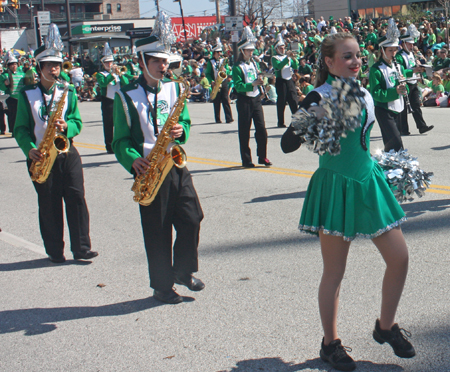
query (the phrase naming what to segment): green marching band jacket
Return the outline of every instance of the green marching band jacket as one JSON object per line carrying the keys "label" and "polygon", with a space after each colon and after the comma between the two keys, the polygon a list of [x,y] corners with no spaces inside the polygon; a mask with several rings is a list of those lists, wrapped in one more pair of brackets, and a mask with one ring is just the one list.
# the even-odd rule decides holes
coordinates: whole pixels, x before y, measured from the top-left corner
{"label": "green marching band jacket", "polygon": [[[57,83],[48,91],[39,83],[23,87],[19,95],[16,120],[14,131],[15,137],[21,149],[27,157],[30,150],[37,147],[41,141],[45,132],[48,123],[44,120],[46,116],[50,117],[51,113],[61,98],[64,88],[63,84]],[[78,101],[75,89],[72,85],[69,85],[68,92],[63,110],[62,115],[67,124],[67,128],[63,134],[70,139],[76,136],[81,132],[82,126],[82,122],[78,107]],[[52,100],[52,96],[55,89],[56,89],[52,107],[53,108],[47,109],[42,97],[45,96],[45,100],[49,105]]]}
{"label": "green marching band jacket", "polygon": [[[7,68],[6,71],[0,75],[0,90],[11,96],[13,98],[18,99],[20,91],[23,88],[24,84],[25,73],[17,70],[14,74]],[[7,86],[5,85],[5,81],[11,78],[12,76],[12,90],[11,87],[11,83]]]}
{"label": "green marching band jacket", "polygon": [[[220,58],[219,60],[213,59],[209,60],[207,63],[206,69],[205,71],[205,75],[208,80],[210,84],[217,79],[218,69],[221,65],[223,62],[224,58]],[[230,75],[230,68],[227,61],[224,66],[225,67],[225,71],[227,75]]]}
{"label": "green marching band jacket", "polygon": [[[123,86],[127,85],[129,82],[128,77],[124,74],[119,77],[119,76],[110,73],[106,71],[101,71],[96,74],[96,79],[100,88],[100,92],[101,96],[105,96],[108,98],[113,99],[116,92]],[[120,81],[120,86],[116,83]]]}
{"label": "green marching band jacket", "polygon": [[[388,65],[381,57],[380,60],[371,67],[369,76],[370,92],[373,98],[375,106],[385,109],[394,113],[399,113],[403,111],[404,105],[404,100],[397,92],[396,87],[399,79],[397,69],[393,63]],[[402,65],[398,64],[398,67],[405,78],[412,77],[413,71],[409,69],[404,69]]]}
{"label": "green marching band jacket", "polygon": [[243,61],[233,66],[232,75],[233,80],[235,89],[238,93],[251,97],[257,97],[261,92],[259,86],[253,86],[252,82],[257,79],[259,71],[258,64],[252,60],[248,62]]}
{"label": "green marching band jacket", "polygon": [[275,73],[276,78],[282,78],[287,80],[291,79],[292,74],[292,70],[297,70],[299,65],[297,59],[292,59],[284,55],[277,54],[273,56],[271,60]]}
{"label": "green marching band jacket", "polygon": [[[158,88],[152,88],[147,85],[142,74],[139,79],[122,88],[115,96],[114,105],[114,137],[112,146],[118,160],[128,172],[133,173],[132,165],[135,159],[142,157],[146,157],[154,146],[157,139],[149,106],[149,102],[154,106],[155,96],[155,92],[157,99],[157,124],[160,132],[165,123],[171,110],[177,100],[180,93],[180,88],[179,84],[168,79],[165,79],[159,83]],[[178,123],[183,126],[184,134],[179,138],[175,139],[174,143],[181,144],[186,142],[189,137],[191,121],[187,107],[187,105],[185,105],[180,115]]]}

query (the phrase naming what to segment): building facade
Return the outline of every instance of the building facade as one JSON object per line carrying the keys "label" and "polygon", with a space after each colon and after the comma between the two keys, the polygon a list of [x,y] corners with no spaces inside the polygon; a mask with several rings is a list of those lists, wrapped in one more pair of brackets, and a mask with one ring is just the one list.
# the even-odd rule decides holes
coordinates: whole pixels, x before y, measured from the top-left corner
{"label": "building facade", "polygon": [[[139,18],[140,14],[139,7],[139,0],[70,0],[70,18],[71,22],[79,22],[88,21],[96,19],[120,19]],[[50,11],[51,22],[58,24],[67,24],[67,12],[65,0],[19,0],[20,8],[16,10],[11,7],[5,8],[3,13],[0,13],[0,28],[16,27],[20,28],[25,27],[29,29],[34,27],[34,18],[40,10]]]}

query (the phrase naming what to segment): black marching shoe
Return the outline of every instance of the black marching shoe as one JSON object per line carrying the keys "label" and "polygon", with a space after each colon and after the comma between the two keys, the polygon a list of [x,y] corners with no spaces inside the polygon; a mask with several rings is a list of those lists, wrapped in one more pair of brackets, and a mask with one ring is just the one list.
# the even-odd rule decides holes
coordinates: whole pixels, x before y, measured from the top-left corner
{"label": "black marching shoe", "polygon": [[406,339],[411,337],[411,333],[399,327],[397,323],[392,326],[391,330],[381,330],[379,320],[377,318],[375,328],[373,332],[373,337],[378,343],[382,344],[386,342],[390,344],[394,351],[395,355],[402,358],[411,358],[416,355],[415,350],[411,343]]}
{"label": "black marching shoe", "polygon": [[242,166],[245,168],[254,168],[255,166],[255,164],[251,162],[247,163],[243,163]]}
{"label": "black marching shoe", "polygon": [[90,251],[83,251],[75,253],[73,253],[73,256],[75,260],[88,260],[98,256],[98,252],[88,250]]}
{"label": "black marching shoe", "polygon": [[356,365],[354,361],[347,353],[352,351],[352,349],[341,344],[341,340],[339,339],[332,341],[329,345],[325,346],[324,344],[324,340],[323,338],[320,352],[320,356],[322,360],[330,364],[334,368],[341,371],[352,371],[356,369]]}
{"label": "black marching shoe", "polygon": [[154,290],[154,292],[153,297],[159,301],[169,304],[177,304],[183,302],[183,298],[179,295],[172,289],[168,291],[160,291]]}
{"label": "black marching shoe", "polygon": [[269,159],[265,158],[259,158],[258,163],[259,164],[264,165],[268,167],[270,167],[272,164]]}
{"label": "black marching shoe", "polygon": [[48,255],[49,260],[54,263],[64,263],[66,260],[65,256],[63,255],[59,257],[55,256]]}
{"label": "black marching shoe", "polygon": [[196,278],[191,274],[179,274],[175,273],[174,276],[174,282],[177,284],[183,285],[185,286],[192,291],[200,291],[204,289],[205,285],[200,279]]}
{"label": "black marching shoe", "polygon": [[423,134],[433,129],[434,127],[434,125],[430,125],[420,129],[419,132],[421,134]]}

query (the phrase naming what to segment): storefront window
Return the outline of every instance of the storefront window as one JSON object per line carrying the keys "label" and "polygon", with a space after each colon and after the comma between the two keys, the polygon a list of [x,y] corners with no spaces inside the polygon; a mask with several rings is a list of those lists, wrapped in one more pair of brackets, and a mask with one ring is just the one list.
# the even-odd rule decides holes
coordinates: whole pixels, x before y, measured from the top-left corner
{"label": "storefront window", "polygon": [[359,16],[363,19],[367,18],[366,17],[366,13],[365,9],[360,9],[358,10]]}
{"label": "storefront window", "polygon": [[374,12],[373,8],[367,8],[366,11],[366,17],[369,18],[374,18]]}
{"label": "storefront window", "polygon": [[383,9],[381,7],[377,7],[376,9],[375,7],[375,17],[379,17],[383,15]]}
{"label": "storefront window", "polygon": [[394,15],[400,13],[401,9],[401,6],[392,6],[392,14]]}

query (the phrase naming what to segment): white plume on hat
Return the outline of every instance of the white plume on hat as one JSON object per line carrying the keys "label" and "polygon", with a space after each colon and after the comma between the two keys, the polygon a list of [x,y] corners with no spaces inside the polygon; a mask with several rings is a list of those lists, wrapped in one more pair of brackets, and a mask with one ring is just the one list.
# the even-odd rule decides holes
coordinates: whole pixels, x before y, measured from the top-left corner
{"label": "white plume on hat", "polygon": [[277,48],[280,46],[286,45],[285,44],[283,38],[280,32],[277,36],[276,43],[275,41],[274,47]]}
{"label": "white plume on hat", "polygon": [[114,57],[111,49],[108,42],[105,42],[105,44],[103,50],[103,56],[101,59],[102,62],[112,62],[114,61]]}
{"label": "white plume on hat", "polygon": [[388,22],[388,28],[384,37],[380,38],[379,43],[378,43],[380,47],[393,47],[398,46],[399,41],[400,33],[394,19],[390,18]]}
{"label": "white plume on hat", "polygon": [[249,26],[246,26],[243,31],[242,35],[241,40],[238,44],[238,49],[255,49],[255,44],[257,40],[255,36],[253,34]]}
{"label": "white plume on hat", "polygon": [[214,52],[218,51],[222,51],[222,48],[223,46],[221,42],[219,37],[217,37],[216,40],[216,42],[211,51]]}

